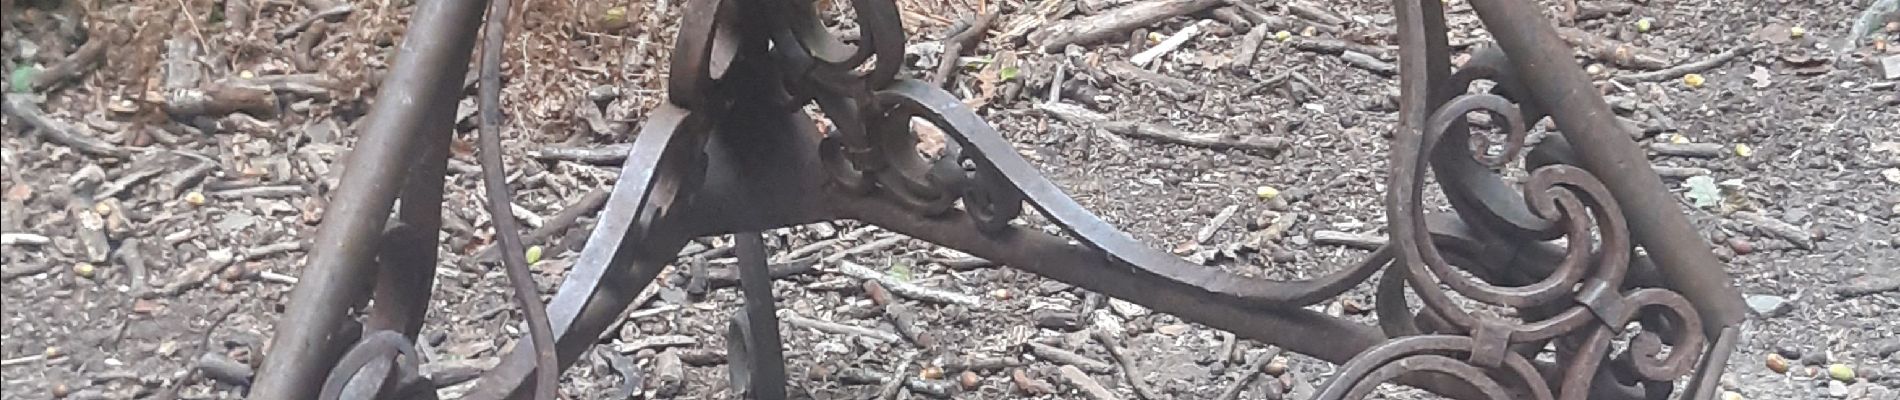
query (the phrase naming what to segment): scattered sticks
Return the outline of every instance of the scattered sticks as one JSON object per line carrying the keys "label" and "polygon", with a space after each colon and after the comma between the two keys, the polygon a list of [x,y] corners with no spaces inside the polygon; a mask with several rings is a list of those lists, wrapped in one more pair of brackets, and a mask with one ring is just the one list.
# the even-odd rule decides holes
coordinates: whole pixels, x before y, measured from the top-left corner
{"label": "scattered sticks", "polygon": [[949,78],[955,70],[962,53],[975,49],[998,16],[998,12],[993,11],[977,17],[962,30],[944,39],[943,44],[943,54],[932,80],[940,86],[945,86],[955,81]]}
{"label": "scattered sticks", "polygon": [[1675,79],[1691,73],[1696,73],[1708,70],[1727,63],[1740,56],[1746,55],[1755,50],[1755,46],[1751,44],[1745,44],[1730,49],[1705,59],[1660,70],[1624,75],[1613,78],[1613,80],[1625,83],[1661,81]]}
{"label": "scattered sticks", "polygon": [[1167,143],[1221,150],[1234,149],[1252,151],[1277,152],[1286,148],[1287,143],[1284,139],[1274,138],[1233,138],[1218,134],[1208,134],[1184,132],[1172,127],[1157,125],[1113,120],[1107,115],[1086,109],[1080,106],[1063,103],[1037,103],[1034,108],[1057,119],[1080,125],[1091,125],[1115,134]]}
{"label": "scattered sticks", "polygon": [[926,287],[898,280],[888,275],[849,261],[839,261],[840,273],[858,279],[875,281],[887,289],[893,294],[909,298],[936,303],[964,305],[970,307],[980,306],[980,300],[975,296]]}
{"label": "scattered sticks", "polygon": [[35,100],[24,94],[6,94],[0,106],[4,108],[4,113],[23,122],[34,129],[43,140],[71,148],[81,153],[95,156],[116,158],[129,155],[130,151],[77,132],[66,125],[48,118],[40,109]]}
{"label": "scattered sticks", "polygon": [[1270,33],[1270,29],[1255,29],[1248,32],[1239,43],[1236,56],[1231,62],[1231,70],[1236,73],[1245,73],[1252,70],[1253,62],[1257,57],[1258,51]]}
{"label": "scattered sticks", "polygon": [[1159,0],[1140,2],[1089,16],[1056,22],[1039,30],[1031,39],[1040,43],[1040,48],[1046,53],[1059,53],[1070,44],[1088,45],[1126,35],[1134,29],[1149,26],[1174,17],[1194,13],[1223,4],[1227,0]]}

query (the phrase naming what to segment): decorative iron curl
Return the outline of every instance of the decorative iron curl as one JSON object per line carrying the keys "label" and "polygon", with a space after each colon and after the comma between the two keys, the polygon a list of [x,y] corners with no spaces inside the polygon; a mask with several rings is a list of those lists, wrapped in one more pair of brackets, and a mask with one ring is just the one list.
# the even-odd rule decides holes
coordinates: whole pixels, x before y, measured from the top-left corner
{"label": "decorative iron curl", "polygon": [[[1547,117],[1544,110],[1520,108],[1516,101],[1527,93],[1503,50],[1481,47],[1467,64],[1453,73],[1407,74],[1432,92],[1410,112],[1424,113],[1413,128],[1400,133],[1394,149],[1387,202],[1395,261],[1380,280],[1377,301],[1381,328],[1395,340],[1353,360],[1356,366],[1328,388],[1329,398],[1360,397],[1378,383],[1410,376],[1408,372],[1433,371],[1462,381],[1483,396],[1502,398],[1482,380],[1470,379],[1470,368],[1497,370],[1503,363],[1536,355],[1552,340],[1558,341],[1560,369],[1546,379],[1523,379],[1524,389],[1549,395],[1554,386],[1563,399],[1630,397],[1629,380],[1650,396],[1669,392],[1670,382],[1690,371],[1698,353],[1704,341],[1695,309],[1681,296],[1661,288],[1621,292],[1631,259],[1631,238],[1621,209],[1600,180],[1579,166],[1539,162],[1515,195],[1495,171],[1524,156],[1529,126]],[[1552,269],[1506,266],[1486,253],[1551,240],[1564,241],[1563,256]],[[1378,353],[1389,346],[1414,351],[1420,344],[1400,345],[1417,337],[1459,337],[1469,358],[1461,364],[1448,359]],[[1438,218],[1428,225],[1422,197],[1427,173],[1436,173],[1444,193],[1452,202],[1458,218]],[[1518,309],[1522,322],[1478,317],[1455,305],[1441,284],[1458,294],[1481,303]],[[1426,38],[1444,34],[1441,9],[1427,5],[1401,11],[1414,29],[1423,28]],[[1490,114],[1503,139],[1472,135],[1467,115],[1478,112]],[[1427,47],[1407,54],[1429,68],[1449,56],[1441,41],[1426,40]],[[1623,353],[1605,365],[1612,338],[1638,319],[1641,327]],[[1533,271],[1527,282],[1486,276],[1505,270]],[[1490,79],[1498,85],[1486,93],[1466,94],[1473,82]],[[1414,314],[1403,296],[1410,287],[1424,305]],[[1465,147],[1474,143],[1485,148],[1502,147],[1502,154],[1490,156]],[[1677,350],[1662,358],[1664,335]],[[1459,274],[1452,266],[1464,267],[1471,275]],[[1468,228],[1460,220],[1476,222]]]}
{"label": "decorative iron curl", "polygon": [[[1429,376],[1413,372],[1434,372],[1455,380],[1488,399],[1514,399],[1527,397],[1531,399],[1544,400],[1552,399],[1552,394],[1530,361],[1521,355],[1509,354],[1496,365],[1482,366],[1452,357],[1456,355],[1476,356],[1482,344],[1469,337],[1445,335],[1422,335],[1394,339],[1368,350],[1341,367],[1338,374],[1329,381],[1322,392],[1315,396],[1315,400],[1363,399],[1381,384],[1404,378]],[[1516,390],[1510,390],[1493,376],[1509,377]]]}

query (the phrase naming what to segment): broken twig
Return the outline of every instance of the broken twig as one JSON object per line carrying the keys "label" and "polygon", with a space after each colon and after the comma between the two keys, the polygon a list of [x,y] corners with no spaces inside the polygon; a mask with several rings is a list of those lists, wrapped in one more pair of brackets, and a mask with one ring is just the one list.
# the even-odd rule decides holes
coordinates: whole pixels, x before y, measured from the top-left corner
{"label": "broken twig", "polygon": [[1072,365],[1065,365],[1059,368],[1059,373],[1065,382],[1074,387],[1090,400],[1115,400],[1119,398],[1086,373]]}
{"label": "broken twig", "polygon": [[1108,353],[1121,366],[1124,377],[1129,381],[1131,387],[1138,397],[1148,400],[1161,400],[1152,387],[1140,377],[1141,375],[1134,362],[1133,358],[1126,354],[1120,342],[1112,335],[1100,329],[1095,329],[1090,332],[1097,341],[1101,342]]}
{"label": "broken twig", "polygon": [[955,71],[962,53],[975,49],[1000,14],[993,11],[977,17],[962,30],[943,40],[943,54],[933,79],[940,87],[955,81],[949,77]]}
{"label": "broken twig", "polygon": [[1335,245],[1364,250],[1376,250],[1386,244],[1387,239],[1381,236],[1325,230],[1314,231],[1312,238],[1313,243],[1319,245]]}
{"label": "broken twig", "polygon": [[1785,240],[1803,249],[1814,249],[1814,244],[1810,235],[1807,231],[1799,227],[1759,213],[1747,211],[1739,211],[1732,214],[1735,219],[1754,226],[1763,233]]}
{"label": "broken twig", "polygon": [[1690,73],[1696,73],[1708,70],[1729,62],[1739,56],[1746,55],[1756,48],[1750,44],[1743,44],[1705,59],[1659,70],[1619,76],[1612,79],[1624,83],[1661,81],[1675,79]]}
{"label": "broken twig", "polygon": [[980,302],[976,296],[930,288],[899,280],[886,274],[849,261],[839,261],[839,271],[845,275],[862,280],[874,280],[894,294],[909,298],[937,303],[962,305],[972,307],[980,306]]}
{"label": "broken twig", "polygon": [[1216,134],[1185,133],[1173,127],[1113,120],[1106,115],[1089,110],[1079,106],[1063,103],[1038,103],[1035,108],[1057,119],[1079,125],[1091,125],[1115,134],[1175,144],[1221,150],[1231,149],[1276,152],[1288,146],[1285,140],[1276,138],[1231,138]]}
{"label": "broken twig", "polygon": [[76,132],[66,125],[51,119],[43,114],[35,100],[24,94],[6,94],[0,104],[6,114],[34,128],[35,132],[46,141],[68,147],[85,154],[104,157],[122,157],[129,154],[128,150]]}
{"label": "broken twig", "polygon": [[779,318],[789,325],[796,327],[810,329],[833,334],[860,336],[888,343],[895,343],[903,340],[897,334],[880,330],[808,318],[798,315],[790,310],[782,310],[778,312]]}
{"label": "broken twig", "polygon": [[1114,367],[1106,362],[1087,357],[1068,350],[1037,342],[1027,342],[1033,355],[1060,364],[1074,366],[1090,373],[1107,373],[1112,372]]}

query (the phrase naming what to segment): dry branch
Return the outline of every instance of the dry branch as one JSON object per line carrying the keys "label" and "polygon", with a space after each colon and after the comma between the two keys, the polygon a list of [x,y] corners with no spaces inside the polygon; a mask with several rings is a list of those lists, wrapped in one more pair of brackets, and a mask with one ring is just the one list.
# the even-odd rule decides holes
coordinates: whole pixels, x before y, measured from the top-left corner
{"label": "dry branch", "polygon": [[862,280],[874,280],[894,294],[905,297],[930,302],[946,304],[955,304],[973,307],[980,306],[980,300],[975,296],[926,287],[898,280],[888,275],[849,261],[839,261],[839,271],[845,275]]}
{"label": "dry branch", "polygon": [[1356,52],[1377,57],[1382,60],[1394,52],[1387,48],[1362,44],[1339,39],[1318,37],[1295,37],[1289,39],[1287,43],[1295,49],[1315,53],[1329,55],[1340,55],[1350,52]]}
{"label": "dry branch", "polygon": [[1771,235],[1789,242],[1803,249],[1814,249],[1812,238],[1807,231],[1799,227],[1759,213],[1747,211],[1739,211],[1731,215],[1736,219],[1754,226],[1765,234]]}
{"label": "dry branch", "polygon": [[1314,244],[1321,245],[1335,245],[1364,250],[1376,250],[1386,244],[1387,239],[1381,236],[1324,230],[1313,232],[1312,239]]}
{"label": "dry branch", "polygon": [[34,128],[38,135],[46,141],[68,147],[85,154],[104,157],[123,157],[129,154],[129,150],[112,145],[74,131],[66,125],[51,119],[42,113],[37,103],[26,94],[6,94],[2,104],[5,113]]}
{"label": "dry branch", "polygon": [[1059,373],[1065,382],[1082,392],[1083,396],[1091,400],[1115,400],[1119,398],[1086,373],[1072,365],[1065,365],[1059,368]]}
{"label": "dry branch", "polygon": [[1078,367],[1090,373],[1107,373],[1112,372],[1114,367],[1106,362],[1087,357],[1068,350],[1037,342],[1027,342],[1033,355],[1056,363]]}
{"label": "dry branch", "polygon": [[1225,3],[1225,0],[1158,0],[1139,2],[1090,16],[1056,22],[1032,35],[1032,40],[1040,44],[1040,48],[1047,53],[1059,53],[1070,44],[1088,45],[1122,36],[1135,29],[1151,25],[1173,17],[1194,13]]}
{"label": "dry branch", "polygon": [[1100,329],[1091,330],[1091,335],[1102,344],[1111,357],[1115,359],[1121,367],[1125,379],[1129,381],[1131,387],[1138,397],[1148,400],[1162,400],[1150,385],[1141,378],[1141,374],[1137,368],[1132,357],[1126,354],[1125,350],[1114,336]]}
{"label": "dry branch", "polygon": [[801,316],[789,310],[779,310],[779,316],[786,324],[796,327],[810,329],[832,334],[860,336],[888,343],[895,343],[903,340],[897,334],[880,330],[814,319]]}
{"label": "dry branch", "polygon": [[1190,133],[1166,126],[1113,120],[1106,115],[1085,109],[1079,106],[1062,103],[1037,103],[1035,108],[1055,118],[1077,125],[1091,125],[1115,134],[1175,144],[1221,150],[1232,149],[1275,152],[1284,149],[1287,145],[1286,140],[1274,138],[1232,138],[1217,134]]}
{"label": "dry branch", "polygon": [[1136,81],[1148,83],[1153,86],[1164,95],[1178,101],[1187,101],[1195,99],[1202,93],[1208,92],[1205,87],[1185,79],[1173,77],[1141,68],[1127,62],[1116,61],[1105,64],[1105,72],[1123,81]]}
{"label": "dry branch", "polygon": [[1619,76],[1613,79],[1617,81],[1626,83],[1637,82],[1650,82],[1674,79],[1692,73],[1696,73],[1708,70],[1729,62],[1739,56],[1746,55],[1754,50],[1755,46],[1744,44],[1699,61],[1684,64],[1660,70]]}
{"label": "dry branch", "polygon": [[[603,207],[611,193],[607,188],[596,188],[561,210],[553,217],[524,237],[524,243],[530,246],[540,244],[549,240],[555,235],[567,231],[578,222],[580,217],[592,214]],[[496,244],[492,243],[478,253],[477,258],[480,262],[488,263],[499,262],[499,249]]]}
{"label": "dry branch", "polygon": [[624,162],[632,148],[631,144],[622,143],[600,146],[570,147],[547,147],[531,153],[531,157],[541,160],[568,161],[602,165],[618,165]]}

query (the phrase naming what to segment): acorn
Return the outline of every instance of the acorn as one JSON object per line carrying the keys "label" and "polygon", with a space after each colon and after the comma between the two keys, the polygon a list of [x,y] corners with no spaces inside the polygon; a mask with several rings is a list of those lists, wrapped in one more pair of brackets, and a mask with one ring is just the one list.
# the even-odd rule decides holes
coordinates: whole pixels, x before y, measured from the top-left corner
{"label": "acorn", "polygon": [[1788,360],[1778,354],[1768,354],[1766,361],[1766,366],[1771,370],[1778,374],[1782,374],[1787,372],[1790,366]]}
{"label": "acorn", "polygon": [[959,382],[964,390],[975,390],[981,382],[981,377],[974,372],[965,370],[960,376]]}

